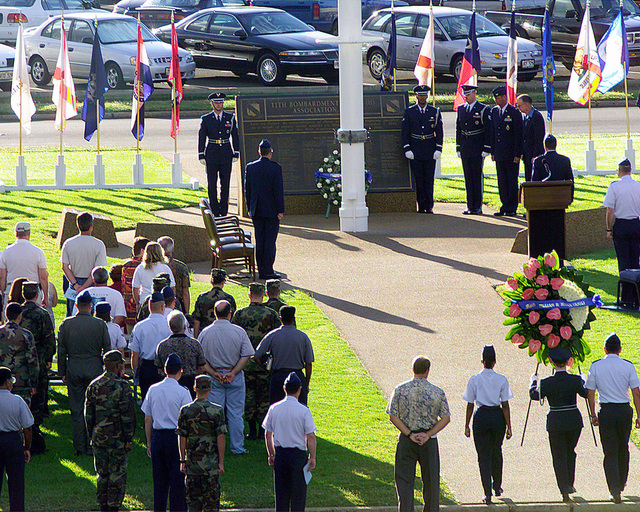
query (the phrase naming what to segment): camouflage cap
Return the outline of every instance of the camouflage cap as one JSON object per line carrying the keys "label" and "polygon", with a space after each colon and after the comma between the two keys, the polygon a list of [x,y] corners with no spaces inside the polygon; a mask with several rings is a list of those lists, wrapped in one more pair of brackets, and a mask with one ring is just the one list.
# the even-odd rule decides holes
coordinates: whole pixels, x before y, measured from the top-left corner
{"label": "camouflage cap", "polygon": [[251,294],[264,294],[265,292],[265,287],[262,283],[254,282],[249,284],[249,290]]}
{"label": "camouflage cap", "polygon": [[227,274],[225,270],[224,269],[216,268],[212,268],[211,271],[211,277],[214,278],[221,279],[225,279],[227,278]]}
{"label": "camouflage cap", "polygon": [[116,350],[111,350],[107,352],[106,352],[103,357],[103,362],[105,363],[109,362],[116,363],[124,363],[124,358],[120,351]]}
{"label": "camouflage cap", "polygon": [[266,287],[267,291],[279,291],[281,286],[281,284],[280,280],[276,279],[271,279],[266,281]]}
{"label": "camouflage cap", "polygon": [[201,391],[210,390],[211,388],[211,380],[209,376],[207,375],[202,374],[195,377],[195,387],[197,391]]}

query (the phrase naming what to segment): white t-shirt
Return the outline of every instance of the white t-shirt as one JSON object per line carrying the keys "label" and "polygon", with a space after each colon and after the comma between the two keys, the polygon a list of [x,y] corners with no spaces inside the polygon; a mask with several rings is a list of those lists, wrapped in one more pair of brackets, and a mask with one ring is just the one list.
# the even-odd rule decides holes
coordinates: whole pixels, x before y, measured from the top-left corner
{"label": "white t-shirt", "polygon": [[108,330],[111,343],[111,349],[113,350],[126,347],[126,341],[122,332],[122,328],[118,325],[110,321],[106,323]]}
{"label": "white t-shirt", "polygon": [[151,269],[144,268],[144,262],[137,266],[134,272],[132,284],[133,288],[140,288],[140,304],[152,293],[153,287],[153,280],[158,274],[165,273],[169,274],[170,278],[170,286],[175,287],[175,279],[172,271],[168,265],[164,263],[158,262],[153,265]]}
{"label": "white t-shirt", "polygon": [[69,264],[73,273],[76,278],[89,278],[94,267],[107,265],[106,248],[102,241],[92,236],[84,235],[80,234],[66,240],[62,247],[61,262],[64,264]]}
{"label": "white t-shirt", "polygon": [[40,282],[38,268],[47,269],[47,262],[43,251],[39,248],[35,246],[27,239],[17,239],[16,242],[8,246],[0,255],[0,269],[7,269],[7,288],[5,293],[9,293],[13,281],[20,277],[26,277],[29,281]]}
{"label": "white t-shirt", "polygon": [[[97,303],[105,301],[109,303],[111,307],[111,316],[114,318],[120,316],[127,317],[124,300],[122,294],[116,290],[106,286],[94,286],[86,289],[92,297],[94,307]],[[72,314],[75,315],[78,311],[75,305],[74,306]]]}

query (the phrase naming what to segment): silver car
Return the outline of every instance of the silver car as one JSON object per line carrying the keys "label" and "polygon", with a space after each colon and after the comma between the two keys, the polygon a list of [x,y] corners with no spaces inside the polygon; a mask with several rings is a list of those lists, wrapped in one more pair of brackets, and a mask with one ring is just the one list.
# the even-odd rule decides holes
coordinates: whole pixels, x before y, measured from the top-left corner
{"label": "silver car", "polygon": [[[462,9],[434,6],[435,30],[435,73],[440,74],[451,74],[458,80],[467,39],[472,12]],[[429,6],[424,6],[395,7],[396,21],[397,47],[396,60],[398,70],[413,70],[417,61],[421,47],[429,25]],[[506,77],[507,52],[509,37],[502,29],[482,15],[476,14],[476,31],[481,61],[481,75],[502,78]],[[391,9],[384,9],[372,15],[364,24],[363,31],[365,36],[382,38],[380,42],[370,42],[363,45],[363,61],[369,68],[371,75],[376,79],[380,79],[386,60],[386,54],[391,28]],[[542,46],[518,36],[517,41],[518,67],[518,81],[531,81],[542,68]]]}
{"label": "silver car", "polygon": [[[110,13],[90,14],[79,14],[64,16],[72,75],[75,80],[88,78],[90,69],[93,41],[95,30],[93,22],[97,21],[97,30],[107,77],[107,83],[110,88],[119,88],[134,81],[137,46],[137,21],[129,16]],[[43,86],[49,83],[55,68],[60,46],[60,36],[61,20],[59,15],[36,27],[25,31],[26,54],[31,68],[31,77],[36,85]],[[142,32],[154,82],[167,80],[171,58],[171,46],[159,40],[148,28],[143,25]],[[190,52],[179,48],[180,70],[183,79],[193,78],[195,74],[195,63]]]}
{"label": "silver car", "polygon": [[4,90],[10,90],[11,86],[15,56],[15,49],[0,43],[0,88]]}

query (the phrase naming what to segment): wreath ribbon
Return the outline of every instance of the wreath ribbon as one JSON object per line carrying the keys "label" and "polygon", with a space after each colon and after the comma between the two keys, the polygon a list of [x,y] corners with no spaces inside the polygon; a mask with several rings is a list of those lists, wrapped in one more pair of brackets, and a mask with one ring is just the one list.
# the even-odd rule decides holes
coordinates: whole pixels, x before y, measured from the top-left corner
{"label": "wreath ribbon", "polygon": [[543,301],[525,300],[517,301],[513,300],[523,311],[529,310],[552,309],[554,308],[567,309],[594,306],[598,308],[602,307],[603,303],[600,296],[597,293],[596,295],[572,301],[558,300],[547,300]]}

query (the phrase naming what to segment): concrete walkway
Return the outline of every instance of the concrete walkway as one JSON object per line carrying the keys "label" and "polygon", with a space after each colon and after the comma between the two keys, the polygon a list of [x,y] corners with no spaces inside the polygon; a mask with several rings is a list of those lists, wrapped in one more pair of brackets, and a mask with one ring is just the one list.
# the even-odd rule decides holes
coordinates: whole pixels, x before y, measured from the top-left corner
{"label": "concrete walkway", "polygon": [[[463,435],[465,407],[461,397],[468,378],[481,369],[480,356],[483,344],[494,343],[498,353],[497,370],[508,377],[515,396],[511,403],[514,437],[504,444],[504,494],[501,501],[509,505],[557,502],[560,497],[555,481],[545,428],[546,408],[534,402],[523,448],[520,443],[527,406],[529,377],[535,368],[535,361],[506,341],[502,301],[493,289],[522,266],[526,258],[509,252],[514,234],[525,225],[523,219],[461,216],[462,205],[436,204],[436,215],[398,214],[371,215],[368,233],[355,235],[340,233],[337,215],[284,217],[278,241],[276,270],[284,275],[284,281],[288,286],[308,292],[337,327],[387,397],[398,382],[411,378],[411,360],[418,354],[426,354],[432,361],[430,381],[444,389],[449,400],[452,422],[439,436],[443,478],[461,504],[479,504],[482,494],[473,441]],[[601,448],[596,446],[586,421],[578,447],[577,489],[576,502],[599,503],[593,511],[610,509],[603,468]],[[630,480],[624,495],[629,501],[640,501],[640,455],[633,444]],[[159,212],[160,217],[176,222],[182,219],[190,223],[197,217],[191,212]],[[209,267],[205,264],[193,266],[205,280]],[[547,510],[545,505],[528,505],[527,510]],[[543,368],[540,375],[550,375],[550,369]],[[580,403],[581,411],[586,418],[585,404]],[[637,508],[626,502],[625,510]]]}

